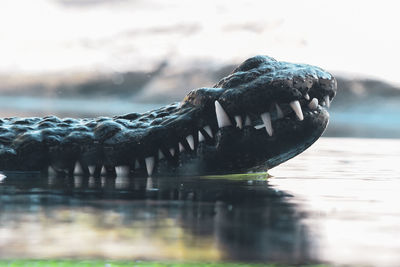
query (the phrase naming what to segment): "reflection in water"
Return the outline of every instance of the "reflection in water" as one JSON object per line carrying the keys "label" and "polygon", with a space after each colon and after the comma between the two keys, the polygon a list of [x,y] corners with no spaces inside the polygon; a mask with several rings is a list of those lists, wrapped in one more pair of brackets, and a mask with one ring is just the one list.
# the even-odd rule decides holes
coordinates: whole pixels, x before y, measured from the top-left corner
{"label": "reflection in water", "polygon": [[294,263],[303,263],[313,261],[307,229],[301,221],[306,216],[286,201],[289,195],[271,188],[264,177],[248,177],[242,180],[234,180],[191,177],[171,177],[139,179],[103,177],[99,179],[78,177],[68,178],[42,177],[32,174],[13,174],[8,176],[0,185],[0,257],[44,258],[49,257],[77,257],[81,258],[96,257],[127,259],[163,259],[212,261],[217,260],[252,261]]}
{"label": "reflection in water", "polygon": [[368,139],[344,139],[322,138],[306,152],[270,171],[272,178],[252,176],[204,177],[166,177],[149,179],[109,178],[98,179],[41,177],[33,174],[8,175],[0,183],[0,258],[21,257],[66,257],[93,258],[197,260],[206,261],[222,260],[291,263],[327,262],[336,265],[367,266],[397,266],[400,261],[400,193],[400,170],[397,166],[400,153],[400,140]]}

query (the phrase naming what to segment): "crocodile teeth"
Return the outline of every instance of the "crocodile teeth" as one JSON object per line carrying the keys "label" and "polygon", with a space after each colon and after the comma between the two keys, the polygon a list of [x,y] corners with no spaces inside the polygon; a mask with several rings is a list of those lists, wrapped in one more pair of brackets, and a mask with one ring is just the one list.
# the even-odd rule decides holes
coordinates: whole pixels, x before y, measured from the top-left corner
{"label": "crocodile teeth", "polygon": [[101,175],[106,175],[107,171],[105,166],[102,166],[101,169],[101,173],[100,171]]}
{"label": "crocodile teeth", "polygon": [[173,156],[175,155],[175,149],[174,148],[170,148],[169,151],[172,157]]}
{"label": "crocodile teeth", "polygon": [[48,174],[51,175],[56,175],[57,174],[55,169],[50,165],[48,167]]}
{"label": "crocodile teeth", "polygon": [[210,137],[213,138],[213,134],[210,126],[208,125],[203,128]]}
{"label": "crocodile teeth", "polygon": [[282,110],[281,109],[278,104],[275,104],[276,109],[277,113],[277,118],[280,119],[284,118],[284,115]]}
{"label": "crocodile teeth", "polygon": [[218,127],[220,128],[232,125],[230,120],[227,114],[219,102],[216,99],[215,103],[216,117],[217,117]]}
{"label": "crocodile teeth", "polygon": [[164,155],[160,149],[158,151],[158,159],[163,159],[164,157]]}
{"label": "crocodile teeth", "polygon": [[324,100],[326,104],[326,105],[329,109],[330,105],[330,100],[329,95],[326,95],[324,98]]}
{"label": "crocodile teeth", "polygon": [[127,166],[116,166],[115,171],[116,169],[116,175],[119,176],[127,176],[129,173],[129,167]]}
{"label": "crocodile teeth", "polygon": [[153,172],[155,161],[154,157],[147,157],[146,159],[145,157],[145,161],[147,172],[148,175],[151,176]]}
{"label": "crocodile teeth", "polygon": [[201,132],[202,131],[198,131],[198,134],[199,142],[205,141],[205,137],[204,136]]}
{"label": "crocodile teeth", "polygon": [[251,121],[249,116],[247,115],[245,118],[245,126],[251,126]]}
{"label": "crocodile teeth", "polygon": [[186,138],[187,142],[188,142],[191,149],[194,150],[194,144],[195,146],[194,141],[193,135],[188,135]]}
{"label": "crocodile teeth", "polygon": [[271,120],[271,116],[269,112],[266,112],[261,114],[261,118],[263,122],[267,132],[269,136],[272,136],[273,132],[273,130]]}
{"label": "crocodile teeth", "polygon": [[235,117],[234,115],[234,118],[236,122],[236,126],[241,129],[242,129],[243,126],[242,121],[242,117],[240,115],[236,115]]}
{"label": "crocodile teeth", "polygon": [[75,174],[83,174],[83,169],[80,163],[81,162],[76,162],[75,165],[73,172]]}
{"label": "crocodile teeth", "polygon": [[179,152],[181,152],[185,151],[185,149],[183,145],[179,142],[178,147],[179,145]]}
{"label": "crocodile teeth", "polygon": [[304,96],[306,100],[310,100],[310,96],[308,94],[304,94],[306,95]]}
{"label": "crocodile teeth", "polygon": [[89,172],[92,176],[93,175],[95,171],[96,166],[92,165],[90,165],[89,167],[88,165]]}
{"label": "crocodile teeth", "polygon": [[318,104],[318,100],[317,98],[313,98],[308,105],[309,108],[313,110],[317,108]]}
{"label": "crocodile teeth", "polygon": [[300,121],[302,121],[304,119],[302,111],[300,104],[298,100],[296,100],[291,102],[290,101],[290,105],[292,109],[293,109]]}

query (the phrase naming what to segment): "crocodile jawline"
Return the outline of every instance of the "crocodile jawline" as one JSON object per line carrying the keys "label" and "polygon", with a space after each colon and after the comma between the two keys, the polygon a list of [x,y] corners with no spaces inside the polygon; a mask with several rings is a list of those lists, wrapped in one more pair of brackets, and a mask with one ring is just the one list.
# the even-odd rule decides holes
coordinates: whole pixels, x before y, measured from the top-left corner
{"label": "crocodile jawline", "polygon": [[91,119],[62,119],[52,116],[41,118],[8,118],[0,119],[0,171],[54,171],[58,174],[78,174],[99,176],[102,172],[110,176],[115,176],[117,170],[132,175],[150,175],[228,173],[270,169],[302,152],[320,137],[328,124],[329,116],[326,110],[336,93],[336,80],[331,74],[317,67],[304,64],[296,64],[281,62],[266,56],[255,56],[242,63],[228,76],[222,79],[213,88],[202,88],[191,91],[182,102],[173,104],[141,114],[133,113],[109,118],[103,117]]}

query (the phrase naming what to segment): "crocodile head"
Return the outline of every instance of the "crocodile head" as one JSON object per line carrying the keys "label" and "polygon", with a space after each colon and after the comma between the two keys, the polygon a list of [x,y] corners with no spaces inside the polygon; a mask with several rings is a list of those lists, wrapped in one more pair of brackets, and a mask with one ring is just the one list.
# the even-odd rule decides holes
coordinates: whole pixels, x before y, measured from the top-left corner
{"label": "crocodile head", "polygon": [[79,163],[84,174],[97,176],[105,169],[107,175],[115,175],[117,170],[122,168],[132,174],[145,175],[227,173],[269,169],[302,152],[320,137],[328,124],[329,115],[326,110],[336,93],[336,81],[332,75],[317,67],[308,65],[279,62],[267,56],[257,56],[247,60],[239,66],[228,76],[224,78],[211,88],[202,88],[191,91],[182,102],[173,104],[141,114],[133,113],[111,118],[102,117],[91,119],[60,119],[53,116],[41,118],[10,118],[0,119],[0,170],[43,170],[52,169],[59,173],[76,174]]}
{"label": "crocodile head", "polygon": [[[326,109],[329,105],[336,93],[336,80],[332,75],[321,69],[310,65],[281,62],[266,56],[256,56],[247,60],[237,67],[231,74],[220,81],[212,88],[202,88],[191,91],[184,99],[175,113],[176,117],[160,123],[165,126],[173,125],[174,131],[174,136],[181,136],[181,140],[175,140],[178,144],[177,149],[186,156],[181,155],[177,169],[186,173],[199,173],[238,172],[269,169],[293,157],[306,149],[321,136],[328,124],[329,115]],[[170,134],[166,134],[163,139],[168,142]]]}

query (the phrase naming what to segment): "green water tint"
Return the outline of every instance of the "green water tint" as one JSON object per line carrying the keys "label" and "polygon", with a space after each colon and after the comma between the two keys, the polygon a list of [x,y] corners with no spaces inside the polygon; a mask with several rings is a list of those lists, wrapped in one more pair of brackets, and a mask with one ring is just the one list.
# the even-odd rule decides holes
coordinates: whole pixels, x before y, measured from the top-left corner
{"label": "green water tint", "polygon": [[238,181],[245,180],[264,180],[269,178],[272,177],[272,176],[267,173],[269,172],[260,172],[256,173],[252,173],[236,174],[219,175],[215,175],[201,176],[201,178],[212,179],[219,179],[234,180]]}
{"label": "green water tint", "polygon": [[[111,261],[89,260],[85,261],[73,260],[4,260],[0,262],[0,267],[4,266],[13,267],[29,266],[42,267],[69,267],[73,266],[86,267],[151,267],[180,267],[189,266],[193,267],[195,266],[218,267],[262,267],[260,266],[269,267],[280,267],[293,266],[291,265],[261,264],[232,263],[167,263],[159,262],[123,261]],[[317,267],[324,267],[328,265],[304,265],[302,266]]]}

